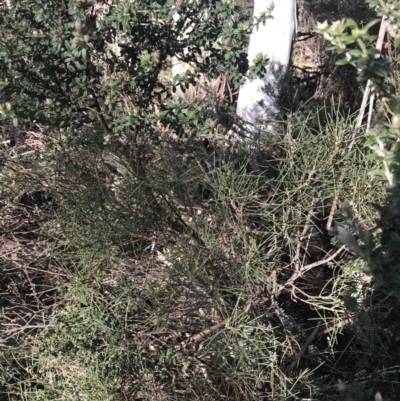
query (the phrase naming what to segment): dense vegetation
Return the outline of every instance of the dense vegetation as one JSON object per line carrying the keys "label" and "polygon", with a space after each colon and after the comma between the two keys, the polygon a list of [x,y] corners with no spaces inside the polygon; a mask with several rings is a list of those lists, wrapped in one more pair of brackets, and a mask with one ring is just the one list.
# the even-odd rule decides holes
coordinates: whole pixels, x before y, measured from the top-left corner
{"label": "dense vegetation", "polygon": [[[0,395],[3,400],[338,400],[359,401],[375,399],[397,399],[400,370],[400,289],[399,162],[398,139],[400,131],[398,39],[386,35],[382,53],[374,50],[380,23],[368,23],[387,14],[394,30],[399,22],[400,2],[303,0],[299,5],[300,30],[295,47],[293,66],[278,100],[283,114],[274,131],[243,142],[244,127],[234,113],[237,91],[246,74],[262,74],[267,61],[263,58],[248,66],[246,50],[250,30],[270,17],[270,9],[256,21],[251,16],[251,4],[227,0],[167,1],[114,1],[100,3],[83,0],[13,0],[3,3],[0,15],[0,217],[1,243]],[[368,79],[377,99],[371,127],[355,128],[364,85]],[[305,65],[307,43],[318,43],[318,65]],[[315,34],[317,23],[346,17],[354,19],[319,26],[320,37]],[[176,62],[188,66],[174,79],[171,74]]]}

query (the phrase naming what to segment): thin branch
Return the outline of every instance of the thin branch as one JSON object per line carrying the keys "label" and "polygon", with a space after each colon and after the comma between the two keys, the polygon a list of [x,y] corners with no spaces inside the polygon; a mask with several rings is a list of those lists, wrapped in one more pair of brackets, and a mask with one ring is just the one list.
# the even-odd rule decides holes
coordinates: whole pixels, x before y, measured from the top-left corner
{"label": "thin branch", "polygon": [[[373,82],[370,80],[368,80],[367,83],[362,103],[353,134],[351,144],[349,148],[351,150],[354,144],[355,139],[361,128],[361,126],[364,116],[367,104],[369,98],[372,105],[370,105],[369,115],[368,120],[370,124],[372,112],[373,107],[374,95],[371,96],[371,92],[373,88]],[[387,16],[383,16],[382,19],[379,33],[376,45],[376,49],[382,52],[382,48],[387,27],[388,23],[388,19]]]}
{"label": "thin branch", "polygon": [[294,369],[297,365],[300,360],[306,351],[311,342],[313,341],[319,330],[320,326],[321,323],[319,321],[316,327],[315,327],[313,331],[310,335],[306,340],[305,342],[298,353],[297,354],[294,360],[290,366],[290,369]]}
{"label": "thin branch", "polygon": [[[312,219],[315,215],[315,210],[314,208],[318,200],[315,198],[313,198],[311,203],[309,212],[306,219],[302,232],[298,239],[298,242],[296,248],[296,254],[293,260],[293,262],[295,266],[295,271],[297,272],[302,269],[300,267],[299,269],[300,263],[301,240],[307,233],[307,232],[311,226],[312,220]],[[315,172],[313,167],[313,170],[309,173],[309,177],[306,183],[303,183],[300,187],[308,185],[308,181],[310,181],[313,174]]]}
{"label": "thin branch", "polygon": [[[48,324],[46,325],[29,325],[21,326],[14,328],[6,329],[8,328],[2,328],[2,330],[1,330],[3,334],[5,333],[8,337],[12,334],[13,335],[17,332],[21,333],[22,332],[25,330],[36,329],[43,329],[50,328],[54,327],[54,325]],[[3,325],[6,326],[8,325]]]}
{"label": "thin branch", "polygon": [[199,342],[205,337],[211,333],[211,332],[219,330],[225,327],[227,323],[227,320],[224,320],[220,322],[212,326],[212,327],[192,336],[187,340],[186,341],[182,341],[180,344],[175,346],[175,350],[183,350],[190,344]]}
{"label": "thin branch", "polygon": [[318,261],[308,265],[304,266],[299,270],[294,272],[292,276],[287,282],[285,286],[293,284],[293,282],[303,275],[306,272],[315,267],[320,266],[326,264],[335,258],[344,250],[345,250],[345,245],[342,245],[337,251],[325,259]]}
{"label": "thin branch", "polygon": [[[209,328],[204,330],[197,334],[193,335],[186,340],[173,347],[176,351],[185,350],[189,344],[198,343],[211,333],[219,330],[224,328],[229,323],[229,319],[227,319],[217,323]],[[259,305],[263,304],[266,300],[266,298],[259,298],[253,301],[251,300],[242,308],[240,312],[236,314],[236,318],[249,311],[252,306]]]}
{"label": "thin branch", "polygon": [[317,338],[318,338],[333,331],[334,329],[343,327],[344,326],[348,324],[353,322],[353,318],[349,318],[339,322],[333,326],[329,327],[325,327],[325,329],[321,331],[317,334]]}

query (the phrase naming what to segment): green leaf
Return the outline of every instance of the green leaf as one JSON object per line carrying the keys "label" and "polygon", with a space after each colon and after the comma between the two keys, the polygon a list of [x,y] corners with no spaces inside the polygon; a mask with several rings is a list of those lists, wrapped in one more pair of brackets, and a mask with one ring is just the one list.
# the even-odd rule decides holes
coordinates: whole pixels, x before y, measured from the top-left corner
{"label": "green leaf", "polygon": [[366,147],[370,147],[371,145],[375,145],[376,143],[376,139],[374,138],[372,138],[368,140],[364,143],[365,148]]}
{"label": "green leaf", "polygon": [[367,160],[379,161],[379,162],[383,161],[383,157],[374,153],[372,153],[366,156]]}
{"label": "green leaf", "polygon": [[367,172],[368,175],[376,175],[383,176],[385,175],[385,171],[382,169],[373,169]]}
{"label": "green leaf", "polygon": [[362,57],[357,60],[357,66],[359,66],[359,67],[367,65],[369,60],[368,57]]}
{"label": "green leaf", "polygon": [[342,59],[337,61],[336,60],[336,65],[346,65],[350,63],[351,62],[347,59]]}
{"label": "green leaf", "polygon": [[353,49],[348,51],[348,54],[354,57],[360,58],[363,54],[361,50],[357,49]]}
{"label": "green leaf", "polygon": [[378,67],[373,69],[373,74],[381,78],[386,78],[388,74],[388,70],[386,68]]}
{"label": "green leaf", "polygon": [[383,161],[388,162],[392,162],[398,160],[399,157],[397,155],[390,153],[388,154],[383,157]]}
{"label": "green leaf", "polygon": [[352,44],[356,42],[356,38],[354,36],[348,35],[349,36],[345,36],[340,39],[347,45]]}
{"label": "green leaf", "polygon": [[381,19],[375,19],[367,23],[364,27],[364,29],[368,30],[372,27],[378,23],[382,22],[381,21]]}
{"label": "green leaf", "polygon": [[357,28],[358,26],[358,25],[355,20],[351,18],[347,18],[346,20],[346,24],[350,27],[353,28]]}

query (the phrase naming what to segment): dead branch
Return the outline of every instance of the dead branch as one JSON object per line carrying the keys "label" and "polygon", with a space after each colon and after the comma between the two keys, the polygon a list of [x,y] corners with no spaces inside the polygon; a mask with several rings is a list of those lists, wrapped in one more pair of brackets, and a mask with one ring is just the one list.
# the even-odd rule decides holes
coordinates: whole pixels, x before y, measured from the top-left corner
{"label": "dead branch", "polygon": [[339,322],[333,326],[329,327],[326,327],[322,330],[316,335],[317,337],[318,338],[322,336],[331,332],[337,328],[340,328],[348,324],[353,322],[353,318],[349,318]]}
{"label": "dead branch", "polygon": [[308,265],[304,266],[298,270],[295,271],[292,276],[287,282],[285,286],[294,284],[293,283],[293,282],[303,275],[306,272],[315,267],[329,263],[329,262],[335,258],[344,250],[345,250],[345,246],[343,245],[334,253],[325,259],[318,261]]}
{"label": "dead branch", "polygon": [[290,369],[294,369],[306,351],[311,342],[313,341],[319,330],[321,322],[318,322],[317,326],[315,327],[313,331],[310,335],[306,340],[300,350],[295,357],[295,358],[291,365],[290,364]]}
{"label": "dead branch", "polygon": [[[186,349],[188,345],[200,342],[205,337],[211,333],[217,331],[226,327],[229,322],[229,318],[225,320],[221,321],[207,329],[204,330],[197,334],[193,335],[186,340],[175,346],[174,349],[177,351],[182,351]],[[266,298],[259,298],[255,300],[247,302],[246,304],[235,317],[238,317],[250,310],[252,306],[261,305],[266,302]]]}
{"label": "dead branch", "polygon": [[[351,149],[354,144],[355,139],[361,128],[361,126],[364,116],[367,104],[370,98],[370,105],[367,130],[368,131],[371,120],[373,105],[375,94],[370,95],[373,88],[373,82],[370,80],[368,80],[367,83],[362,103],[353,134],[352,138],[352,142],[349,149]],[[376,45],[376,49],[382,52],[382,48],[384,39],[388,24],[388,20],[387,16],[383,16],[382,19],[379,33]]]}

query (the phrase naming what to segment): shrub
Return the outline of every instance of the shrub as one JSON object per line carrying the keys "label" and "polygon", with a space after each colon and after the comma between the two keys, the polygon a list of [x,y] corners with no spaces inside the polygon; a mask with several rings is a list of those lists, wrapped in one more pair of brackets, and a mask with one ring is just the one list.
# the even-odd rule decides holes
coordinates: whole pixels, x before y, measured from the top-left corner
{"label": "shrub", "polygon": [[[235,2],[225,1],[201,0],[188,3],[179,0],[158,2],[140,1],[117,1],[110,5],[103,3],[89,3],[85,1],[39,1],[15,0],[1,15],[1,30],[0,53],[3,60],[0,70],[2,119],[13,119],[14,124],[30,124],[34,121],[45,126],[62,128],[65,135],[76,141],[76,131],[85,124],[98,124],[101,128],[101,135],[106,143],[115,138],[138,136],[156,139],[160,136],[160,126],[165,126],[178,135],[211,134],[219,122],[214,106],[207,104],[203,107],[178,101],[172,94],[178,86],[183,91],[197,80],[199,73],[210,79],[222,77],[233,87],[238,87],[248,69],[245,48],[253,23]],[[167,79],[173,58],[193,66],[192,70],[183,75]]]}

